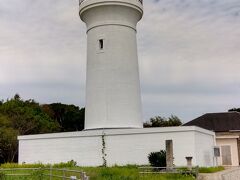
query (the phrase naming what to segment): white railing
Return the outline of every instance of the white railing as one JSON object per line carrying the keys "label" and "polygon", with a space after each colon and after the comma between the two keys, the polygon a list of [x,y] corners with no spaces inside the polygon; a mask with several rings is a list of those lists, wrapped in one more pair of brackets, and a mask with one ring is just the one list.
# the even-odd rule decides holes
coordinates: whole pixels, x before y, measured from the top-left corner
{"label": "white railing", "polygon": [[[83,2],[87,0],[79,0],[79,5]],[[143,0],[136,0],[138,1],[142,4],[143,4]]]}
{"label": "white railing", "polygon": [[14,179],[14,177],[29,177],[29,179],[33,179],[30,177],[36,178],[41,177],[39,176],[49,178],[50,180],[57,179],[62,179],[67,180],[65,179],[76,180],[88,180],[90,179],[86,174],[85,172],[76,170],[64,169],[54,168],[51,167],[47,168],[0,168],[0,179],[9,177],[13,177],[11,178]]}
{"label": "white railing", "polygon": [[149,174],[173,174],[190,175],[196,177],[197,177],[199,172],[199,168],[198,166],[190,168],[191,169],[184,167],[186,168],[182,167],[154,167],[148,166],[146,167],[138,167],[139,169],[139,173],[140,175]]}

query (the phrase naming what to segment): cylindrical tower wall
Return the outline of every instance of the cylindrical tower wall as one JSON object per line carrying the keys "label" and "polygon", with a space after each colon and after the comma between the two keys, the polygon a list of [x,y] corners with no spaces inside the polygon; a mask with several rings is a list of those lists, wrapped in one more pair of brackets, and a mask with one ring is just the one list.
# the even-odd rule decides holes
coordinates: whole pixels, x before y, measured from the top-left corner
{"label": "cylindrical tower wall", "polygon": [[[138,66],[136,31],[136,24],[141,19],[142,15],[141,3],[137,0],[136,1],[138,6],[133,4],[120,1],[103,1],[92,0],[99,3],[90,3],[90,0],[84,0],[90,4],[80,5],[80,16],[87,26],[87,69],[86,94],[85,129],[114,128],[142,128],[141,98],[140,95],[140,86]],[[135,0],[127,0],[131,2]]]}

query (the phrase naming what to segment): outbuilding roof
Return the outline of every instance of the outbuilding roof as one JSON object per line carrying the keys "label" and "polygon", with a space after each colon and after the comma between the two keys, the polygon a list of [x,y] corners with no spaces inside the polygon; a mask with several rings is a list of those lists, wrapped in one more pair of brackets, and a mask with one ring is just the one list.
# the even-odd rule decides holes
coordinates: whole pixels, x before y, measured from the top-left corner
{"label": "outbuilding roof", "polygon": [[189,122],[184,124],[183,126],[197,126],[206,129],[211,130],[217,132],[239,131],[240,131],[240,113],[238,112],[224,112],[222,113],[208,113],[201,116]]}

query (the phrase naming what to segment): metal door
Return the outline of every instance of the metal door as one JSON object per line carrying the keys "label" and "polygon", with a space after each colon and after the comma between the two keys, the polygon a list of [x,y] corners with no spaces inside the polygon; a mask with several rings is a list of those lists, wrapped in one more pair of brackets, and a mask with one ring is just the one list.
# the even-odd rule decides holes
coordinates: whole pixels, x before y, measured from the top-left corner
{"label": "metal door", "polygon": [[222,165],[232,165],[231,152],[231,147],[228,145],[224,146],[221,146],[222,161]]}

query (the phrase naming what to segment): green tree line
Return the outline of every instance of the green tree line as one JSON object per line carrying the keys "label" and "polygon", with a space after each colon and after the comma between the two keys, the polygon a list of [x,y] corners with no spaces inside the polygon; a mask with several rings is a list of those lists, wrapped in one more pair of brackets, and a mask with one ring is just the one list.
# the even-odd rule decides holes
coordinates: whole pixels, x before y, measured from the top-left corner
{"label": "green tree line", "polygon": [[240,108],[233,108],[231,109],[227,110],[230,112],[240,112]]}
{"label": "green tree line", "polygon": [[20,96],[16,94],[12,99],[5,101],[0,101],[0,163],[11,162],[17,162],[18,148],[17,136],[22,135],[36,134],[49,133],[59,132],[74,131],[81,131],[84,127],[84,108],[80,108],[76,106],[72,105],[67,105],[59,103],[47,104],[41,105],[32,99],[28,100],[24,100],[20,98]]}
{"label": "green tree line", "polygon": [[175,115],[171,115],[171,116],[167,118],[159,116],[153,117],[155,118],[150,118],[150,121],[145,122],[144,125],[145,128],[156,127],[164,127],[177,126],[181,126],[182,124],[181,120],[176,116]]}

